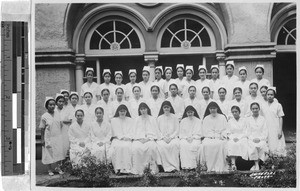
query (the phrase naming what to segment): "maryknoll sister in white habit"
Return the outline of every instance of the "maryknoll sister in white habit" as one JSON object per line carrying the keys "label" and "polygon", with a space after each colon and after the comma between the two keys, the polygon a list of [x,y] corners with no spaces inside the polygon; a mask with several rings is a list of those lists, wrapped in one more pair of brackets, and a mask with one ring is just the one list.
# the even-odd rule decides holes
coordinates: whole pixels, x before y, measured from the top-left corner
{"label": "maryknoll sister in white habit", "polygon": [[161,161],[160,156],[158,150],[158,146],[155,141],[159,138],[159,133],[157,125],[156,117],[151,116],[151,111],[146,103],[142,102],[138,107],[139,115],[135,121],[132,148],[132,161],[133,165],[132,174],[143,174],[144,169],[149,165],[152,172],[157,174],[158,170],[157,165],[161,165]]}
{"label": "maryknoll sister in white habit", "polygon": [[111,119],[112,135],[113,141],[112,139],[111,150],[111,155],[112,163],[116,174],[125,173],[131,173],[132,169],[132,145],[133,131],[134,123],[133,119],[132,119],[128,109],[124,104],[121,104],[117,109],[116,111],[113,119]]}
{"label": "maryknoll sister in white habit", "polygon": [[106,164],[110,161],[110,152],[109,154],[110,146],[110,141],[112,133],[111,132],[111,127],[110,123],[103,118],[104,114],[104,109],[101,107],[96,107],[95,112],[96,120],[91,123],[90,135],[91,139],[91,144],[90,148],[92,157],[93,156],[95,156],[98,161],[103,162]]}
{"label": "maryknoll sister in white habit", "polygon": [[190,106],[187,106],[184,112],[182,120],[180,124],[179,138],[180,140],[180,154],[181,168],[184,169],[192,169],[196,168],[198,163],[199,163],[199,155],[203,154],[202,153],[200,154],[201,140],[201,122],[200,120],[197,112],[193,106],[189,105]]}
{"label": "maryknoll sister in white habit", "polygon": [[177,117],[174,112],[174,110],[170,102],[165,100],[162,104],[159,114],[159,117],[157,118],[158,126],[160,134],[160,140],[157,141],[159,150],[161,157],[162,161],[162,165],[165,172],[179,171],[179,141],[178,137],[179,131],[179,122]]}

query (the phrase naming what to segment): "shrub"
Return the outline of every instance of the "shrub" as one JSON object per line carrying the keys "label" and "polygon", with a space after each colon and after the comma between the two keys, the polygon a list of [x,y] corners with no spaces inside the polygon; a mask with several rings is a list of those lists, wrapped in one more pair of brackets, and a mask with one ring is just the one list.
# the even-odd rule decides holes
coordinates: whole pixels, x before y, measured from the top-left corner
{"label": "shrub", "polygon": [[154,187],[159,186],[160,180],[161,179],[157,176],[151,173],[151,171],[150,166],[148,166],[144,169],[143,174],[141,180],[141,186],[146,187]]}

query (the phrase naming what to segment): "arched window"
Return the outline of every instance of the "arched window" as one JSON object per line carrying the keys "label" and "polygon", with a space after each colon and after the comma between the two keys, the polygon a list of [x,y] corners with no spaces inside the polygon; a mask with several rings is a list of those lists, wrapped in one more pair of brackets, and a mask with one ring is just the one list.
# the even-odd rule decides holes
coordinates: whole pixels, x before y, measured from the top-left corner
{"label": "arched window", "polygon": [[120,54],[120,55],[136,53],[143,52],[144,44],[142,40],[141,35],[135,27],[123,21],[119,20],[110,20],[101,23],[91,29],[87,36],[85,45],[86,49],[86,56],[93,55],[99,55],[97,56],[106,55],[116,55]]}
{"label": "arched window", "polygon": [[278,34],[277,41],[277,45],[295,45],[296,43],[296,19],[291,19],[283,25]]}
{"label": "arched window", "polygon": [[179,19],[172,22],[166,25],[158,39],[159,39],[159,45],[158,49],[163,52],[169,52],[181,50],[185,52],[196,52],[201,53],[202,51],[206,53],[210,51],[215,51],[215,41],[214,36],[211,30],[205,24],[198,21],[194,19],[184,18],[183,19]]}

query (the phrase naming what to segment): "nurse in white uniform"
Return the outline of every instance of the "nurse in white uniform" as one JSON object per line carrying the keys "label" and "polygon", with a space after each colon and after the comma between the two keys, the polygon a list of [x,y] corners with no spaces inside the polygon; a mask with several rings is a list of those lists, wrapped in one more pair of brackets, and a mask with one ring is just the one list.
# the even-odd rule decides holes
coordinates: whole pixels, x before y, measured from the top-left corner
{"label": "nurse in white uniform", "polygon": [[165,82],[163,86],[163,92],[165,95],[164,99],[165,98],[166,99],[171,96],[171,92],[169,90],[169,86],[174,83],[176,82],[174,81],[176,80],[172,79],[172,71],[173,73],[172,67],[165,67]]}
{"label": "nurse in white uniform", "polygon": [[99,84],[98,84],[95,82],[93,82],[94,73],[94,69],[89,67],[87,67],[85,73],[87,80],[87,82],[82,85],[81,88],[81,92],[80,94],[84,104],[85,102],[83,98],[86,91],[92,93],[92,98],[93,96],[92,103],[94,104],[98,103],[97,102],[100,98],[100,94],[98,94],[99,90]]}
{"label": "nurse in white uniform", "polygon": [[175,79],[175,83],[178,87],[178,94],[181,98],[182,96],[182,92],[186,84],[186,78],[184,76],[184,64],[177,64],[176,69],[177,74],[178,78]]}
{"label": "nurse in white uniform", "polygon": [[225,87],[227,91],[227,94],[226,99],[230,101],[233,99],[233,92],[234,84],[240,79],[235,75],[234,74],[234,70],[235,68],[234,61],[227,61],[225,66],[226,70],[226,75],[221,79],[222,81],[222,83]]}
{"label": "nurse in white uniform", "polygon": [[211,98],[216,101],[217,100],[219,99],[218,93],[217,93],[219,88],[221,85],[221,80],[219,78],[219,69],[218,65],[212,65],[211,68],[211,77],[212,77],[210,81],[209,87],[211,87]]}
{"label": "nurse in white uniform", "polygon": [[183,90],[182,94],[182,98],[185,99],[189,97],[189,95],[188,90],[190,86],[196,86],[196,82],[193,80],[192,79],[192,78],[194,74],[194,70],[192,65],[188,65],[187,67],[186,65],[186,84]]}
{"label": "nurse in white uniform", "polygon": [[104,69],[103,72],[102,76],[103,76],[104,81],[105,82],[99,85],[99,89],[98,94],[101,95],[102,90],[105,89],[109,89],[110,93],[109,101],[113,101],[114,94],[115,90],[115,85],[109,81],[111,81],[111,73],[110,69]]}
{"label": "nurse in white uniform", "polygon": [[163,89],[165,87],[163,87],[165,83],[165,81],[166,80],[162,79],[163,71],[163,67],[161,66],[156,66],[155,69],[155,79],[153,83],[153,85],[157,85],[160,89],[160,93],[159,96],[160,98],[164,98],[165,94],[164,96]]}
{"label": "nurse in white uniform", "polygon": [[128,73],[130,81],[130,82],[125,85],[125,100],[128,101],[132,98],[134,97],[132,90],[133,87],[139,84],[136,83],[137,73],[136,69],[130,69]]}
{"label": "nurse in white uniform", "polygon": [[242,98],[245,99],[249,94],[250,96],[249,92],[249,88],[250,82],[251,81],[247,80],[247,70],[245,66],[243,66],[239,68],[239,73],[240,79],[235,83],[234,87],[238,87],[242,88],[243,94],[242,93]]}
{"label": "nurse in white uniform", "polygon": [[[264,70],[264,65],[256,65],[255,70],[255,72],[256,78],[252,79],[251,82],[254,82],[258,84],[258,89],[260,89],[260,87],[264,85],[268,87],[270,87],[270,85],[271,85],[269,80],[264,78],[263,77],[265,69]],[[260,93],[259,94],[260,96]]]}
{"label": "nurse in white uniform", "polygon": [[153,83],[149,80],[150,74],[150,67],[148,66],[144,66],[143,68],[142,75],[143,81],[140,82],[139,85],[141,88],[141,94],[143,99],[146,100],[150,98],[151,96],[151,89],[150,91],[152,84]]}
{"label": "nurse in white uniform", "polygon": [[196,82],[196,86],[198,91],[197,94],[197,98],[200,100],[204,99],[201,90],[202,92],[203,87],[209,87],[211,90],[210,84],[210,80],[206,78],[206,76],[207,70],[205,66],[201,65],[199,65],[198,70],[198,72],[200,79],[199,78]]}

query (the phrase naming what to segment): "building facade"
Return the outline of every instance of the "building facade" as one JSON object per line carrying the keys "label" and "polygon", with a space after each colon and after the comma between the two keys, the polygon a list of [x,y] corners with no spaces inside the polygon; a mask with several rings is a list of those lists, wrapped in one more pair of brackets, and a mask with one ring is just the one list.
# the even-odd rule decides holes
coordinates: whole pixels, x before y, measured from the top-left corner
{"label": "building facade", "polygon": [[[62,4],[35,4],[35,46],[36,76],[36,108],[37,124],[39,123],[40,117],[45,110],[43,104],[46,96],[53,96],[62,89],[66,89],[79,92],[81,86],[85,81],[84,72],[86,67],[93,67],[96,72],[95,82],[101,83],[103,69],[110,68],[113,72],[120,69],[125,74],[132,68],[136,68],[138,72],[138,77],[137,81],[141,81],[141,71],[144,65],[149,65],[151,69],[151,78],[154,79],[154,67],[158,65],[175,67],[179,63],[187,65],[193,65],[195,70],[201,65],[205,65],[209,71],[211,65],[219,64],[220,76],[225,75],[225,64],[227,60],[234,60],[236,67],[235,74],[239,73],[236,69],[241,66],[247,66],[249,80],[255,78],[254,67],[258,64],[262,64],[266,67],[264,76],[278,89],[277,99],[282,103],[286,116],[284,120],[284,128],[296,129],[296,3],[191,3],[185,4],[163,3],[85,4]],[[129,82],[125,75],[123,83]],[[199,79],[198,75],[194,75],[193,79]],[[174,71],[173,77],[177,76]]]}

